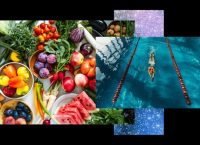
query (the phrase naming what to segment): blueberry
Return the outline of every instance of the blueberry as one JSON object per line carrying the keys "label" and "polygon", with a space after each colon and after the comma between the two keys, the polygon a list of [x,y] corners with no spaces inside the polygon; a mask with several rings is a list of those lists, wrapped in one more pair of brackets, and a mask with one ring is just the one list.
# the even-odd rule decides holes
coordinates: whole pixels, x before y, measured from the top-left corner
{"label": "blueberry", "polygon": [[26,121],[29,122],[32,120],[32,117],[29,113],[26,117]]}
{"label": "blueberry", "polygon": [[14,110],[12,115],[14,118],[15,119],[19,118],[19,114],[18,113],[16,110]]}
{"label": "blueberry", "polygon": [[12,116],[13,114],[13,110],[11,109],[7,109],[4,111],[4,115],[8,117],[8,116]]}
{"label": "blueberry", "polygon": [[19,114],[20,119],[21,118],[24,118],[24,120],[27,116],[28,115],[24,112],[22,110]]}
{"label": "blueberry", "polygon": [[21,102],[20,101],[17,105],[17,107],[23,109],[25,106],[25,104]]}
{"label": "blueberry", "polygon": [[16,108],[15,108],[18,112],[23,110],[22,109],[20,106],[16,106]]}
{"label": "blueberry", "polygon": [[30,113],[30,110],[26,105],[23,109],[24,112],[28,114]]}

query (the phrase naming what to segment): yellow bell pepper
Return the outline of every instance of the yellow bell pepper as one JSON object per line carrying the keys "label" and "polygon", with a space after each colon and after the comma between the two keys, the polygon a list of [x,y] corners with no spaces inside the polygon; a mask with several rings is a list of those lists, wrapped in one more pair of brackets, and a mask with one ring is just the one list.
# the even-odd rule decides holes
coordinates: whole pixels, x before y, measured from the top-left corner
{"label": "yellow bell pepper", "polygon": [[19,67],[17,70],[17,71],[18,76],[22,76],[26,79],[24,80],[28,80],[30,76],[28,70],[24,67]]}
{"label": "yellow bell pepper", "polygon": [[1,75],[0,78],[0,85],[3,86],[8,86],[9,82],[9,77],[5,75]]}
{"label": "yellow bell pepper", "polygon": [[26,95],[29,91],[29,86],[27,84],[26,86],[19,88],[17,88],[16,93],[17,95],[21,96],[22,95]]}
{"label": "yellow bell pepper", "polygon": [[11,51],[10,57],[11,61],[16,62],[20,62],[21,60],[19,58],[19,54],[13,51],[12,53]]}

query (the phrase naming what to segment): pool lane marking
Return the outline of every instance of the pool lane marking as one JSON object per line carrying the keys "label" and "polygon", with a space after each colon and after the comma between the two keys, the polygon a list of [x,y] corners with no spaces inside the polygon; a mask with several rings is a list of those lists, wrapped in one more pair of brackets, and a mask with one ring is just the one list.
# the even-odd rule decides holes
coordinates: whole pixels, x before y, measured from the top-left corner
{"label": "pool lane marking", "polygon": [[135,47],[132,53],[128,63],[126,67],[125,71],[122,77],[122,78],[119,83],[116,91],[112,101],[113,105],[115,104],[118,98],[120,92],[123,84],[127,75],[130,65],[132,61],[134,55],[136,51],[140,38],[141,37],[139,37]]}
{"label": "pool lane marking", "polygon": [[171,57],[173,62],[174,67],[178,76],[179,80],[182,90],[182,91],[184,95],[185,100],[187,104],[187,105],[191,105],[191,101],[188,95],[184,82],[179,69],[177,64],[175,60],[175,57],[174,56],[171,48],[170,45],[168,38],[166,36],[166,41],[168,48],[170,52]]}

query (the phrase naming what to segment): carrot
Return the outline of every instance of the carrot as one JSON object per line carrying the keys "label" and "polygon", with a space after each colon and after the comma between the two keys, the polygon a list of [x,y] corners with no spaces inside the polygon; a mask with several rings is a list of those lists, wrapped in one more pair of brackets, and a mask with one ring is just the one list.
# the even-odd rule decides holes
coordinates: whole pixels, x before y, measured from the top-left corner
{"label": "carrot", "polygon": [[39,101],[37,102],[38,108],[38,110],[40,115],[43,121],[44,119],[44,113],[42,109]]}
{"label": "carrot", "polygon": [[34,85],[34,91],[33,89],[34,93],[34,103],[36,111],[36,115],[38,115],[39,110],[38,109],[38,103],[36,90],[37,84],[36,82]]}

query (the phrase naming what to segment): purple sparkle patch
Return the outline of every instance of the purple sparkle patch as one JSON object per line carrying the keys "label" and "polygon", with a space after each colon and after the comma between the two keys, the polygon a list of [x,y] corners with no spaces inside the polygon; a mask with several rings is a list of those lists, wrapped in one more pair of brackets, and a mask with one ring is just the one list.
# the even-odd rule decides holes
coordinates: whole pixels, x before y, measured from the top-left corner
{"label": "purple sparkle patch", "polygon": [[115,10],[114,13],[114,19],[117,20],[135,20],[135,36],[138,37],[138,36],[143,37],[163,37],[164,35],[164,10]]}

